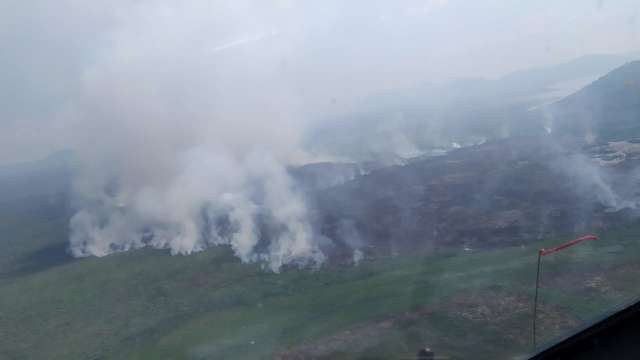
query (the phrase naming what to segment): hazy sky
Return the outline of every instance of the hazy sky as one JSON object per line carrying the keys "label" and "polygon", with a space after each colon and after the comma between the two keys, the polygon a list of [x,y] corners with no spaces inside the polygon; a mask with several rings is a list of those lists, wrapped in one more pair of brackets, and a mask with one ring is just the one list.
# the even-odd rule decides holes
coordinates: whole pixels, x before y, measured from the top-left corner
{"label": "hazy sky", "polygon": [[[359,0],[295,1],[291,0],[173,1],[149,0],[128,1],[40,0],[3,0],[0,4],[0,164],[40,156],[60,147],[74,146],[75,124],[93,121],[86,105],[88,92],[93,103],[101,101],[93,92],[108,90],[92,88],[96,76],[115,79],[108,92],[125,91],[130,86],[139,87],[137,94],[162,92],[171,87],[172,97],[183,89],[185,96],[216,97],[211,115],[233,117],[236,112],[225,108],[278,102],[278,113],[285,112],[301,124],[331,104],[346,104],[363,95],[422,81],[462,76],[497,76],[516,69],[562,62],[585,54],[626,52],[640,49],[640,3],[636,0],[472,0],[417,0],[399,1]],[[153,101],[165,101],[168,97],[154,96]]]}

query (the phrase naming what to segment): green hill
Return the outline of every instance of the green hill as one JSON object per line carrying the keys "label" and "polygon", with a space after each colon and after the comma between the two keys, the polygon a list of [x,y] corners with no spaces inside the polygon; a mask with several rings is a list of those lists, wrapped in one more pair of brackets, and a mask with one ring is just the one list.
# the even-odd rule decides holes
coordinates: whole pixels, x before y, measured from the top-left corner
{"label": "green hill", "polygon": [[[411,256],[363,261],[359,266],[330,266],[316,272],[291,269],[280,274],[265,272],[257,265],[240,264],[226,248],[216,248],[190,256],[170,256],[164,251],[146,249],[99,258],[73,259],[64,255],[67,226],[66,217],[41,218],[34,214],[13,218],[5,214],[0,221],[0,359],[137,359],[330,358],[411,358],[418,347],[428,345],[450,358],[504,358],[530,351],[530,320],[536,248],[561,240],[552,239],[527,246],[480,252],[456,252],[445,249],[428,257]],[[541,300],[541,332],[545,341],[577,327],[580,323],[637,294],[640,223],[602,234],[602,239],[545,259]]]}

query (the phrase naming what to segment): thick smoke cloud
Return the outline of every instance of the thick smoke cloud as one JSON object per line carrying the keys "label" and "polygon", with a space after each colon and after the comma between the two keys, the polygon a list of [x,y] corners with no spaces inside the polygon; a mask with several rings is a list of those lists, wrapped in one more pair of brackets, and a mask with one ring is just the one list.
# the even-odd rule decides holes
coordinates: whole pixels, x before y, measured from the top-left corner
{"label": "thick smoke cloud", "polygon": [[[220,21],[210,21],[215,8],[204,2],[189,5],[144,7],[137,13],[124,15],[111,37],[106,40],[98,61],[84,73],[81,99],[73,110],[81,167],[74,186],[80,211],[71,219],[71,251],[76,256],[103,256],[113,252],[148,246],[170,249],[173,254],[188,254],[213,245],[228,244],[243,261],[266,260],[275,272],[286,263],[322,263],[323,256],[315,244],[302,198],[294,192],[284,166],[298,149],[295,96],[287,92],[287,85],[278,75],[278,64],[273,55],[273,44],[265,45],[274,32],[220,45],[202,34],[211,34],[211,39],[224,38]],[[269,84],[269,96],[255,90]]]}
{"label": "thick smoke cloud", "polygon": [[[132,186],[119,186],[110,192],[107,184],[102,192],[94,188],[80,199],[85,207],[71,219],[71,252],[77,256],[102,256],[113,252],[146,246],[170,249],[173,254],[186,254],[204,249],[209,246],[225,244],[231,246],[235,254],[244,261],[266,260],[273,271],[278,271],[282,265],[290,263],[319,264],[325,259],[315,244],[302,199],[293,192],[289,178],[282,166],[271,155],[260,152],[251,153],[242,159],[236,159],[219,148],[216,152],[203,148],[194,148],[187,151],[177,160],[178,166],[170,181],[153,185],[153,180],[140,187]],[[275,230],[267,230],[258,223],[260,218],[264,219]],[[260,249],[259,242],[265,236],[270,243]]]}

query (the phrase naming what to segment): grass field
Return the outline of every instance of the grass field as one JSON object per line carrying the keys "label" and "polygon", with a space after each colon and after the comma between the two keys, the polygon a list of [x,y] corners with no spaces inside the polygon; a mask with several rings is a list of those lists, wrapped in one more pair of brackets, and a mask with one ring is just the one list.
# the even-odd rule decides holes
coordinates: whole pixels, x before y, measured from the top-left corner
{"label": "grass field", "polygon": [[[330,266],[317,271],[288,270],[280,274],[265,272],[257,265],[240,264],[226,248],[216,248],[190,256],[170,256],[164,251],[148,249],[99,258],[71,259],[65,256],[66,218],[39,215],[14,217],[5,214],[0,217],[0,359],[213,359],[310,358],[351,359],[355,358],[412,359],[418,348],[426,345],[447,358],[499,359],[516,357],[531,351],[531,310],[535,272],[536,249],[568,239],[552,239],[527,246],[475,252],[443,250],[433,255],[366,260],[358,266]],[[544,342],[552,340],[639,294],[640,224],[632,224],[602,233],[599,239],[544,258],[540,302],[540,333]]]}

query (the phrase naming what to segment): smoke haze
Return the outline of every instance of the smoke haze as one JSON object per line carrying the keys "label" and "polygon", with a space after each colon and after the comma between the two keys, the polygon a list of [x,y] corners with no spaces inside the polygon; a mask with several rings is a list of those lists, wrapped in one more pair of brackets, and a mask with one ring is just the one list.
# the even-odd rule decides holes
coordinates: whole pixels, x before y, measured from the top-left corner
{"label": "smoke haze", "polygon": [[[298,193],[286,170],[288,165],[304,163],[328,154],[307,152],[305,139],[312,138],[320,120],[349,111],[370,95],[426,81],[441,81],[457,76],[498,76],[518,68],[554,63],[589,53],[630,51],[639,46],[636,2],[571,1],[558,5],[552,1],[519,7],[496,1],[477,2],[437,0],[325,2],[261,1],[115,1],[103,4],[66,0],[51,4],[8,1],[0,5],[3,61],[1,77],[0,162],[8,163],[36,157],[56,149],[75,149],[80,164],[73,184],[76,213],[71,220],[70,251],[76,256],[99,256],[145,246],[168,249],[174,254],[187,254],[215,245],[228,244],[242,261],[263,261],[276,272],[285,264],[320,265],[324,259],[302,195]],[[404,155],[420,153],[402,131],[381,126]]]}
{"label": "smoke haze", "polygon": [[[275,271],[287,263],[304,261],[321,262],[322,256],[313,242],[302,199],[294,193],[284,166],[299,147],[295,120],[300,117],[285,82],[278,77],[278,65],[271,46],[256,44],[269,40],[270,35],[255,36],[219,45],[208,39],[195,40],[203,33],[215,35],[224,32],[217,21],[211,21],[211,7],[204,2],[190,5],[145,7],[140,12],[123,16],[116,32],[107,40],[98,61],[85,72],[78,106],[73,109],[74,127],[79,141],[81,170],[74,184],[80,211],[71,219],[71,251],[75,256],[102,255],[147,246],[170,249],[173,254],[187,254],[213,245],[228,244],[243,261],[266,260]],[[259,226],[258,219],[266,219],[275,230],[268,231]],[[257,251],[259,239],[268,239],[268,243],[261,251]],[[269,83],[268,98],[257,90]]]}

